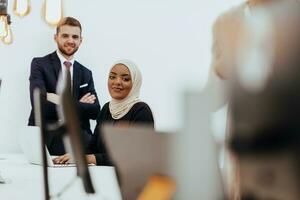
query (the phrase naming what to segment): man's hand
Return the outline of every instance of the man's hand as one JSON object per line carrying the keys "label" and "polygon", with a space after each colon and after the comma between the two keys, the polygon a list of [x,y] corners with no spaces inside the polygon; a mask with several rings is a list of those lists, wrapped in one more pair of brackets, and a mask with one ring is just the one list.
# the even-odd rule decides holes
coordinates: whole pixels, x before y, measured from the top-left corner
{"label": "man's hand", "polygon": [[70,164],[71,162],[71,158],[69,154],[65,154],[61,156],[59,156],[53,159],[53,162],[56,164]]}
{"label": "man's hand", "polygon": [[54,93],[47,93],[47,101],[49,101],[57,105],[61,104],[60,103],[60,96]]}
{"label": "man's hand", "polygon": [[84,95],[84,96],[78,101],[82,103],[94,104],[96,99],[95,95],[91,94],[92,93],[88,93]]}
{"label": "man's hand", "polygon": [[[61,156],[59,156],[53,159],[54,164],[66,164],[75,163],[72,160],[70,155],[69,154],[65,154]],[[97,163],[96,164],[96,159],[94,155],[92,154],[88,154],[90,155],[86,155],[86,158],[87,164],[92,164],[96,165]]]}

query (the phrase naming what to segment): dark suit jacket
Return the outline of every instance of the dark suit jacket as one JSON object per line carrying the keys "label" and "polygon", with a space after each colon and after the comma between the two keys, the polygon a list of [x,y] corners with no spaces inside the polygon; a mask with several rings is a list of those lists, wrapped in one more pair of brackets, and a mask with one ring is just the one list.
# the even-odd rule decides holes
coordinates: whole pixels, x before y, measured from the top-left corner
{"label": "dark suit jacket", "polygon": [[[46,100],[46,93],[56,93],[56,88],[59,74],[61,70],[61,63],[58,57],[56,51],[50,54],[43,57],[33,59],[31,65],[31,69],[29,81],[30,81],[30,96],[32,109],[30,115],[28,125],[34,126],[35,124],[34,116],[33,95],[33,90],[36,88],[40,88],[42,94],[44,114],[45,123],[54,123],[58,121],[58,116],[56,108],[56,105]],[[81,127],[84,135],[85,140],[89,140],[89,136],[90,138],[93,132],[90,129],[90,119],[96,119],[98,114],[100,110],[100,106],[94,86],[94,84],[92,76],[92,72],[76,61],[75,60],[73,67],[73,95],[74,99],[77,103],[77,109]],[[45,141],[51,155],[60,155],[65,153],[63,145],[61,138],[57,138],[57,137],[48,133],[45,136]],[[79,102],[80,98],[88,92],[96,95],[96,102],[92,104],[83,103]],[[80,88],[80,86],[86,84],[88,85]]]}

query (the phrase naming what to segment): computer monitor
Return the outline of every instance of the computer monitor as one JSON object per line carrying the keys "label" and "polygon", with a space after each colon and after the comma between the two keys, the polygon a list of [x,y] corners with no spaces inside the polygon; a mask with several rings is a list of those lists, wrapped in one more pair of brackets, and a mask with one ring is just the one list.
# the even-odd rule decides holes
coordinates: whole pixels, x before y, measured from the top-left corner
{"label": "computer monitor", "polygon": [[95,193],[95,191],[91,179],[86,159],[85,154],[83,142],[84,141],[79,124],[80,124],[77,116],[77,112],[74,100],[72,97],[71,88],[71,80],[70,73],[66,73],[66,79],[65,86],[61,94],[62,111],[63,117],[68,134],[65,136],[69,136],[71,144],[71,149],[74,156],[75,161],[77,168],[77,175],[82,179],[84,187],[86,193]]}
{"label": "computer monitor", "polygon": [[218,164],[218,148],[210,127],[210,114],[211,102],[213,102],[213,97],[209,94],[201,93],[197,91],[187,91],[184,95],[183,129],[180,132],[176,137],[176,141],[172,149],[173,154],[172,156],[174,173],[179,187],[176,195],[174,199],[176,200],[187,199],[197,199],[222,200],[227,199],[223,179],[220,168]]}
{"label": "computer monitor", "polygon": [[39,128],[40,126],[41,140],[41,144],[40,148],[42,151],[43,172],[44,182],[44,194],[45,200],[50,200],[49,187],[48,179],[47,160],[45,145],[45,135],[46,131],[45,130],[45,122],[43,117],[43,113],[42,98],[41,93],[39,88],[35,88],[34,91],[33,98],[34,96],[34,107],[35,123]]}
{"label": "computer monitor", "polygon": [[[61,102],[62,106],[61,112],[59,112],[61,118],[64,119],[64,125],[66,129],[62,129],[54,134],[60,134],[64,137],[69,137],[71,144],[71,149],[76,164],[77,170],[77,175],[82,179],[84,187],[86,193],[95,193],[95,191],[92,183],[85,156],[83,145],[82,143],[83,141],[82,135],[80,131],[79,122],[77,115],[75,104],[71,94],[71,79],[70,74],[67,73],[66,78],[66,82],[61,93]],[[40,127],[41,133],[41,146],[43,158],[44,185],[45,189],[45,199],[50,200],[48,179],[47,162],[47,158],[45,146],[45,136],[47,129],[46,124],[44,120],[44,112],[42,104],[42,97],[40,89],[36,88],[34,91],[34,106],[36,125]],[[66,130],[68,133],[61,133],[61,130]]]}
{"label": "computer monitor", "polygon": [[[122,194],[124,200],[137,199],[144,189],[144,188],[151,177],[159,175],[170,180],[172,179],[172,175],[170,171],[170,164],[169,155],[171,154],[170,149],[175,135],[171,133],[156,132],[153,128],[148,126],[138,125],[127,127],[122,127],[114,126],[111,124],[104,124],[101,128],[100,132],[103,133],[103,138],[107,147],[108,152],[119,173],[120,182]],[[172,195],[174,191],[172,189],[169,194]]]}

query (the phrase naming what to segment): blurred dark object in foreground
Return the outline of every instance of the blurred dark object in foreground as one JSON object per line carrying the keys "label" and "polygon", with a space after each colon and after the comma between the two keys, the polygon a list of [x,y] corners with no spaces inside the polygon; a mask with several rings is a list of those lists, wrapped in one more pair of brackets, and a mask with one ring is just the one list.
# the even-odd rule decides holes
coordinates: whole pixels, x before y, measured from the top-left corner
{"label": "blurred dark object in foreground", "polygon": [[[292,3],[280,3],[268,9],[267,14],[272,23],[272,35],[270,35],[272,44],[266,44],[272,47],[272,59],[269,63],[270,70],[263,81],[263,86],[255,90],[244,86],[237,72],[241,66],[236,66],[236,73],[231,83],[231,114],[232,122],[231,137],[228,142],[230,150],[238,157],[240,178],[240,188],[243,200],[300,200],[300,80],[300,3]],[[256,48],[260,48],[265,44],[260,42]],[[264,59],[264,55],[257,58]],[[246,38],[251,40],[251,36]],[[259,61],[251,63],[260,63]]]}

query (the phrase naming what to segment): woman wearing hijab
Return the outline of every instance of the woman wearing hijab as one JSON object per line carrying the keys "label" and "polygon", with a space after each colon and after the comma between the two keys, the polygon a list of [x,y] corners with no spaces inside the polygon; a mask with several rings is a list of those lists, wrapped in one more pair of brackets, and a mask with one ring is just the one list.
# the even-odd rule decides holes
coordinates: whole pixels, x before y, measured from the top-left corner
{"label": "woman wearing hijab", "polygon": [[112,99],[104,105],[97,119],[97,124],[94,133],[94,138],[93,138],[90,146],[91,150],[94,154],[87,155],[88,164],[89,163],[100,165],[112,165],[109,159],[101,139],[101,133],[99,132],[100,128],[103,123],[111,123],[114,125],[125,126],[123,125],[133,126],[137,124],[145,124],[153,128],[154,128],[154,121],[151,109],[147,104],[139,99],[140,90],[142,82],[142,77],[140,72],[136,65],[132,61],[126,60],[120,60],[114,63],[109,73],[108,82],[108,88],[110,95]]}
{"label": "woman wearing hijab", "polygon": [[[147,104],[139,99],[140,90],[142,82],[142,76],[137,66],[132,61],[126,60],[120,60],[115,62],[110,70],[108,80],[108,89],[112,99],[104,105],[97,118],[97,124],[90,144],[90,148],[88,152],[91,154],[86,155],[87,162],[98,165],[112,165],[108,156],[101,138],[100,128],[103,123],[111,123],[114,125],[125,126],[123,125],[132,126],[139,124],[145,124],[153,128],[154,128],[154,121],[151,109]],[[67,163],[70,161],[68,154],[59,157],[54,160],[55,163]]]}
{"label": "woman wearing hijab", "polygon": [[103,107],[100,114],[97,119],[97,125],[99,125],[103,122],[111,122],[114,124],[121,122],[127,122],[130,124],[135,124],[136,122],[149,124],[154,128],[154,122],[151,110],[147,104],[143,102],[139,99],[140,90],[142,82],[142,77],[140,72],[136,65],[132,62],[128,60],[120,60],[115,63],[111,69],[109,74],[108,81],[108,89],[111,97],[112,97],[111,101],[107,102]]}

